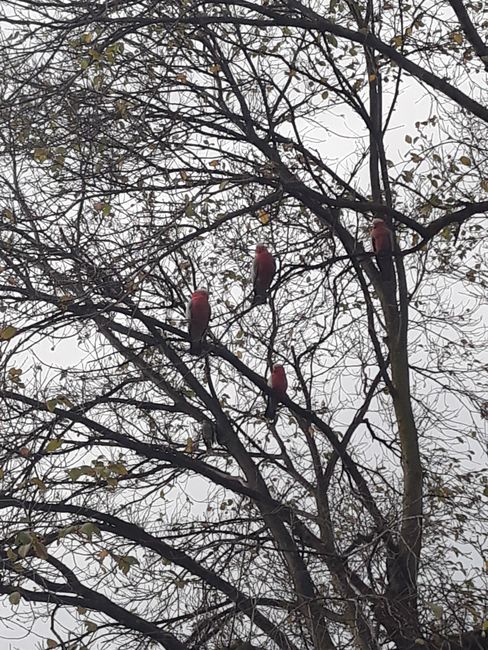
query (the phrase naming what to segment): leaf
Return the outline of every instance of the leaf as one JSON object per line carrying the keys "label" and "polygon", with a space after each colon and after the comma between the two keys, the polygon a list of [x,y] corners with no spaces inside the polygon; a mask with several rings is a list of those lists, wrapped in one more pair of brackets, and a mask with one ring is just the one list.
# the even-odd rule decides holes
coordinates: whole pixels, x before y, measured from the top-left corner
{"label": "leaf", "polygon": [[9,596],[9,600],[12,605],[18,605],[21,599],[21,594],[17,591],[13,591]]}
{"label": "leaf", "polygon": [[466,166],[471,166],[471,160],[469,157],[465,156],[461,156],[460,159],[459,159],[462,164]]}
{"label": "leaf", "polygon": [[125,575],[127,575],[130,569],[134,565],[139,565],[139,561],[136,557],[127,555],[128,556],[119,556],[117,562],[118,566]]}
{"label": "leaf", "polygon": [[194,445],[193,440],[191,437],[188,437],[186,443],[184,450],[185,453],[193,453],[194,449]]}
{"label": "leaf", "polygon": [[58,402],[57,398],[53,398],[48,400],[47,399],[46,404],[47,410],[52,413],[55,409],[58,403]]}
{"label": "leaf", "polygon": [[32,536],[29,532],[25,531],[21,531],[16,535],[15,540],[15,544],[19,545],[23,545],[30,544],[32,541]]}
{"label": "leaf", "polygon": [[52,649],[52,648],[56,648],[58,645],[57,641],[53,639],[47,639],[47,648]]}
{"label": "leaf", "polygon": [[39,491],[41,492],[45,492],[47,491],[47,487],[44,482],[40,479],[36,477],[35,477],[30,480],[31,485],[38,487]]}
{"label": "leaf", "polygon": [[18,558],[17,554],[15,552],[12,548],[9,547],[7,550],[7,556],[10,561],[15,562]]}
{"label": "leaf", "polygon": [[428,603],[428,605],[432,611],[436,619],[439,620],[442,618],[443,611],[443,607],[437,604],[432,603]]}
{"label": "leaf", "polygon": [[1,467],[0,470],[0,480],[1,480],[5,477],[5,473],[3,469]]}
{"label": "leaf", "polygon": [[0,340],[8,341],[9,340],[17,333],[17,329],[14,326],[10,325],[0,329]]}
{"label": "leaf", "polygon": [[21,545],[18,549],[18,554],[20,558],[25,559],[31,549],[32,545],[33,544],[28,543],[28,544]]}
{"label": "leaf", "polygon": [[100,531],[100,530],[96,524],[92,522],[88,522],[79,527],[79,532],[87,537],[91,541],[93,534],[100,538],[102,537]]}
{"label": "leaf", "polygon": [[41,163],[47,160],[49,154],[49,150],[46,148],[39,147],[34,149],[33,157],[37,162]]}
{"label": "leaf", "polygon": [[126,467],[121,463],[112,463],[108,465],[108,469],[113,472],[121,476],[124,476],[128,474],[128,471]]}
{"label": "leaf", "polygon": [[83,470],[80,468],[73,468],[69,470],[68,469],[68,474],[69,478],[73,481],[75,481],[79,479],[83,473]]}
{"label": "leaf", "polygon": [[72,525],[63,528],[58,531],[58,539],[61,539],[67,536],[68,534],[78,532],[79,528],[77,525]]}
{"label": "leaf", "polygon": [[86,629],[87,627],[88,632],[95,632],[98,628],[97,624],[91,621],[86,621],[85,623]]}
{"label": "leaf", "polygon": [[36,538],[33,542],[33,549],[35,553],[40,559],[47,560],[48,558],[48,553],[46,547]]}
{"label": "leaf", "polygon": [[464,37],[462,33],[458,32],[454,32],[451,36],[452,41],[456,43],[457,44],[462,44],[464,40]]}
{"label": "leaf", "polygon": [[28,447],[24,446],[19,449],[19,451],[20,455],[25,458],[26,456],[27,458],[30,454],[30,450]]}
{"label": "leaf", "polygon": [[221,70],[221,66],[218,64],[214,64],[209,68],[209,72],[213,74],[218,74]]}
{"label": "leaf", "polygon": [[409,144],[413,143],[412,142],[412,137],[410,135],[406,135],[405,137],[405,141]]}
{"label": "leaf", "polygon": [[336,38],[333,34],[327,34],[326,37],[327,42],[333,47],[338,47],[338,42]]}
{"label": "leaf", "polygon": [[[52,439],[54,440],[50,440],[46,446],[45,451],[48,453],[52,453],[54,452],[62,446],[63,442],[61,439]],[[48,409],[49,411],[49,406]]]}
{"label": "leaf", "polygon": [[483,190],[487,192],[488,192],[488,179],[483,179],[480,181],[480,185]]}
{"label": "leaf", "polygon": [[374,82],[377,78],[377,75],[373,73],[369,75],[369,80],[370,82]]}
{"label": "leaf", "polygon": [[263,225],[267,225],[268,224],[270,220],[270,216],[268,212],[264,210],[260,210],[258,214],[258,217],[260,221]]}

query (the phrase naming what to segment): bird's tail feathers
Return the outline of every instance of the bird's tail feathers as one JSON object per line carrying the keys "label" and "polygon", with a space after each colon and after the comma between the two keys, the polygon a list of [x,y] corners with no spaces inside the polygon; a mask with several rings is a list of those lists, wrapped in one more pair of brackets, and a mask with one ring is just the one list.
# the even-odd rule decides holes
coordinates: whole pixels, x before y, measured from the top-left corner
{"label": "bird's tail feathers", "polygon": [[275,421],[276,417],[277,401],[274,397],[269,397],[268,396],[266,409],[264,415],[265,418],[270,420]]}
{"label": "bird's tail feathers", "polygon": [[267,304],[267,292],[263,293],[257,292],[255,291],[252,299],[251,306],[254,306]]}

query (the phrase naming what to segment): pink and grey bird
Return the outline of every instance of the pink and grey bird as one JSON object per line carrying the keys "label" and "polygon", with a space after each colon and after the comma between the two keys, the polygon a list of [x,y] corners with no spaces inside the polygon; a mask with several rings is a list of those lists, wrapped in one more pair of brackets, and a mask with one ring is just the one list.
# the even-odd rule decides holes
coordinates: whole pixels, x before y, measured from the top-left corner
{"label": "pink and grey bird", "polygon": [[198,289],[193,292],[190,300],[187,306],[187,313],[190,341],[190,353],[197,355],[201,354],[203,343],[210,319],[211,311],[208,299],[208,292],[203,289]]}
{"label": "pink and grey bird", "polygon": [[252,301],[252,305],[266,304],[268,292],[276,270],[276,264],[274,258],[265,245],[260,243],[256,247],[255,256],[253,266],[253,275],[252,273],[254,295]]}
{"label": "pink and grey bird", "polygon": [[275,420],[277,407],[279,403],[286,396],[287,386],[288,388],[287,380],[284,368],[281,364],[275,364],[272,369],[272,372],[268,381],[268,384],[272,391],[272,395],[268,396],[267,406],[264,417],[268,419]]}
{"label": "pink and grey bird", "polygon": [[391,230],[386,225],[383,219],[376,218],[372,221],[373,226],[370,232],[371,236],[373,250],[375,253],[379,269],[384,279],[391,279],[394,273],[391,255],[393,251],[393,235]]}

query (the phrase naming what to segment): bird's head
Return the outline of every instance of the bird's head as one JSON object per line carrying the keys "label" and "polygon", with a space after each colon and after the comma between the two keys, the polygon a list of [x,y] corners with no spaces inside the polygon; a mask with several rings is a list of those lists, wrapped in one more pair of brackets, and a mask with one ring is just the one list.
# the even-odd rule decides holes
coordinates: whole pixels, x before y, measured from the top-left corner
{"label": "bird's head", "polygon": [[256,254],[267,252],[268,249],[267,248],[263,243],[258,243],[256,246]]}
{"label": "bird's head", "polygon": [[379,218],[374,218],[372,222],[373,227],[381,225],[385,225],[385,223],[383,219]]}
{"label": "bird's head", "polygon": [[192,294],[192,299],[195,298],[208,298],[208,291],[202,288],[197,288]]}

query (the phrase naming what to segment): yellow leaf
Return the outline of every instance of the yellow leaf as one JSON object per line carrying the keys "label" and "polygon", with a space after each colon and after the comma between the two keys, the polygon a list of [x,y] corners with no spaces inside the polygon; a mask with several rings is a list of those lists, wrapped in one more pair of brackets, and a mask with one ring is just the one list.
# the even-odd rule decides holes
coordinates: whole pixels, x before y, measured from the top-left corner
{"label": "yellow leaf", "polygon": [[185,83],[187,80],[187,75],[184,73],[180,73],[176,75],[176,80],[180,82]]}
{"label": "yellow leaf", "polygon": [[456,32],[451,35],[451,39],[457,44],[462,44],[464,40],[463,34],[459,33],[460,32]]}
{"label": "yellow leaf", "polygon": [[375,81],[377,77],[376,74],[370,74],[369,77],[369,81],[371,82]]}
{"label": "yellow leaf", "polygon": [[488,179],[484,179],[480,181],[480,185],[483,190],[487,192],[488,192]]}
{"label": "yellow leaf", "polygon": [[56,648],[58,644],[54,639],[47,639],[47,648],[52,649],[52,648]]}
{"label": "yellow leaf", "polygon": [[188,437],[184,451],[186,453],[192,453],[194,449],[193,439],[190,437]]}
{"label": "yellow leaf", "polygon": [[0,329],[0,340],[8,341],[9,340],[17,333],[17,329],[14,326],[10,325]]}
{"label": "yellow leaf", "polygon": [[392,40],[393,43],[395,47],[399,47],[401,46],[403,42],[403,37],[400,35],[396,35]]}
{"label": "yellow leaf", "polygon": [[214,168],[218,167],[219,163],[219,160],[213,160],[209,162],[209,166],[213,167]]}
{"label": "yellow leaf", "polygon": [[34,149],[34,153],[33,156],[36,161],[40,163],[44,162],[48,158],[49,150],[46,148],[38,147]]}
{"label": "yellow leaf", "polygon": [[460,162],[464,165],[467,166],[471,166],[471,160],[469,157],[465,156],[461,156],[460,158]]}
{"label": "yellow leaf", "polygon": [[209,72],[213,74],[218,74],[221,70],[221,66],[218,64],[214,64],[209,68]]}
{"label": "yellow leaf", "polygon": [[268,212],[264,210],[260,210],[258,214],[258,217],[261,222],[263,225],[267,225],[268,224],[270,220],[270,216]]}

